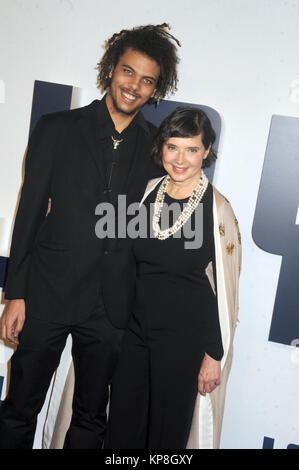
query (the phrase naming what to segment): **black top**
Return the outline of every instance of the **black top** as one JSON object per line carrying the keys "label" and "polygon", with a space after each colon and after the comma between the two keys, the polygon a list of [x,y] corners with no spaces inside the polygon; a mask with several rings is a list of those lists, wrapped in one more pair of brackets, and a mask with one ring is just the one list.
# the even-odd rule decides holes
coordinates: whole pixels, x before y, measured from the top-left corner
{"label": "black top", "polygon": [[[160,185],[159,183],[144,202],[147,212],[147,238],[139,238],[134,241],[134,251],[137,262],[137,279],[142,280],[149,280],[158,282],[171,281],[171,288],[169,294],[169,299],[163,299],[164,304],[173,309],[180,303],[176,285],[185,287],[184,293],[186,309],[191,309],[204,319],[204,332],[202,332],[206,352],[216,360],[221,360],[223,351],[218,313],[217,299],[212,290],[208,279],[206,275],[205,270],[210,261],[213,261],[214,275],[215,280],[215,256],[213,230],[213,187],[209,184],[200,204],[189,220],[189,234],[183,225],[182,236],[174,235],[163,241],[153,237],[151,219],[153,211],[153,205]],[[177,213],[173,218],[170,210],[169,224],[163,223],[163,218],[166,214],[164,206],[161,214],[160,225],[163,230],[172,224],[177,218]],[[178,203],[181,208],[189,199],[176,200],[165,194],[164,204]],[[194,248],[187,247],[186,242],[194,241]],[[202,227],[202,245],[200,246],[201,237],[199,232]],[[193,238],[189,237],[193,232]],[[202,220],[200,215],[202,210]],[[152,299],[148,299],[149,303]]]}

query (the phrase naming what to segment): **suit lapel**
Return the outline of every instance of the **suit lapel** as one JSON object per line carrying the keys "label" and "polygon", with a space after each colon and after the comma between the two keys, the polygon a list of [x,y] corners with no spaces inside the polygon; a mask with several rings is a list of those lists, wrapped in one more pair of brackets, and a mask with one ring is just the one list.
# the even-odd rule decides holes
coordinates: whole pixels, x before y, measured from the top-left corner
{"label": "suit lapel", "polygon": [[139,130],[137,135],[136,144],[132,164],[130,168],[126,181],[124,183],[123,188],[125,192],[128,192],[131,185],[136,184],[136,179],[141,178],[142,179],[147,178],[148,163],[146,159],[150,159],[149,154],[151,147],[151,142],[150,135],[147,135],[146,133]]}
{"label": "suit lapel", "polygon": [[79,131],[82,135],[87,149],[87,154],[93,161],[98,171],[104,186],[106,186],[106,179],[104,171],[104,167],[101,160],[99,152],[99,147],[98,143],[100,130],[96,108],[96,103],[92,103],[89,107],[83,109],[81,118],[77,122]]}

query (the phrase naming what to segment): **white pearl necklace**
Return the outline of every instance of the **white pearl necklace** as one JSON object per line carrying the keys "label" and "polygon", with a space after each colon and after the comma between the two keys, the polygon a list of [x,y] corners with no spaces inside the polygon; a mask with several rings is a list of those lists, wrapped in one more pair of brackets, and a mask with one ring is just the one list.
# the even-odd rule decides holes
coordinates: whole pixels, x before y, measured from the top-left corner
{"label": "white pearl necklace", "polygon": [[170,176],[168,174],[163,180],[157,193],[154,205],[154,212],[152,224],[154,236],[160,240],[164,240],[168,238],[179,230],[187,221],[189,219],[201,200],[208,186],[209,181],[205,174],[201,170],[201,176],[199,181],[197,185],[189,198],[187,203],[176,222],[172,226],[165,230],[161,230],[159,223],[160,219],[165,196],[166,191],[170,180]]}

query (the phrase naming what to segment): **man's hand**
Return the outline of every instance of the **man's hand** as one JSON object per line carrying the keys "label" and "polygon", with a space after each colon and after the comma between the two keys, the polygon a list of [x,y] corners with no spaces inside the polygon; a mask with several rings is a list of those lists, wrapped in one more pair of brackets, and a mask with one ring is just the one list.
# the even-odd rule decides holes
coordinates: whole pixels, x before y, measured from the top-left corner
{"label": "man's hand", "polygon": [[48,200],[48,205],[46,213],[46,216],[49,216],[47,215],[51,212],[51,208],[52,200],[50,197]]}
{"label": "man's hand", "polygon": [[7,340],[15,344],[18,344],[18,336],[23,327],[25,319],[25,301],[22,299],[17,299],[8,301],[3,313],[1,321],[1,335],[2,339]]}
{"label": "man's hand", "polygon": [[203,359],[198,378],[198,390],[200,394],[204,396],[208,393],[212,392],[220,383],[221,369],[221,361],[216,361],[206,353]]}

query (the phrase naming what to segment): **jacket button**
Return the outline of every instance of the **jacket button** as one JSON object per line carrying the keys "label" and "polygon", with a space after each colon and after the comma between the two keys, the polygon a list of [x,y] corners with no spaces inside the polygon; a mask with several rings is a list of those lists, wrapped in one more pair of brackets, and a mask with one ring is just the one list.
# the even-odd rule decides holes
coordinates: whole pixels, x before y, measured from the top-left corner
{"label": "jacket button", "polygon": [[107,250],[105,250],[104,253],[104,255],[108,255],[110,252]]}

